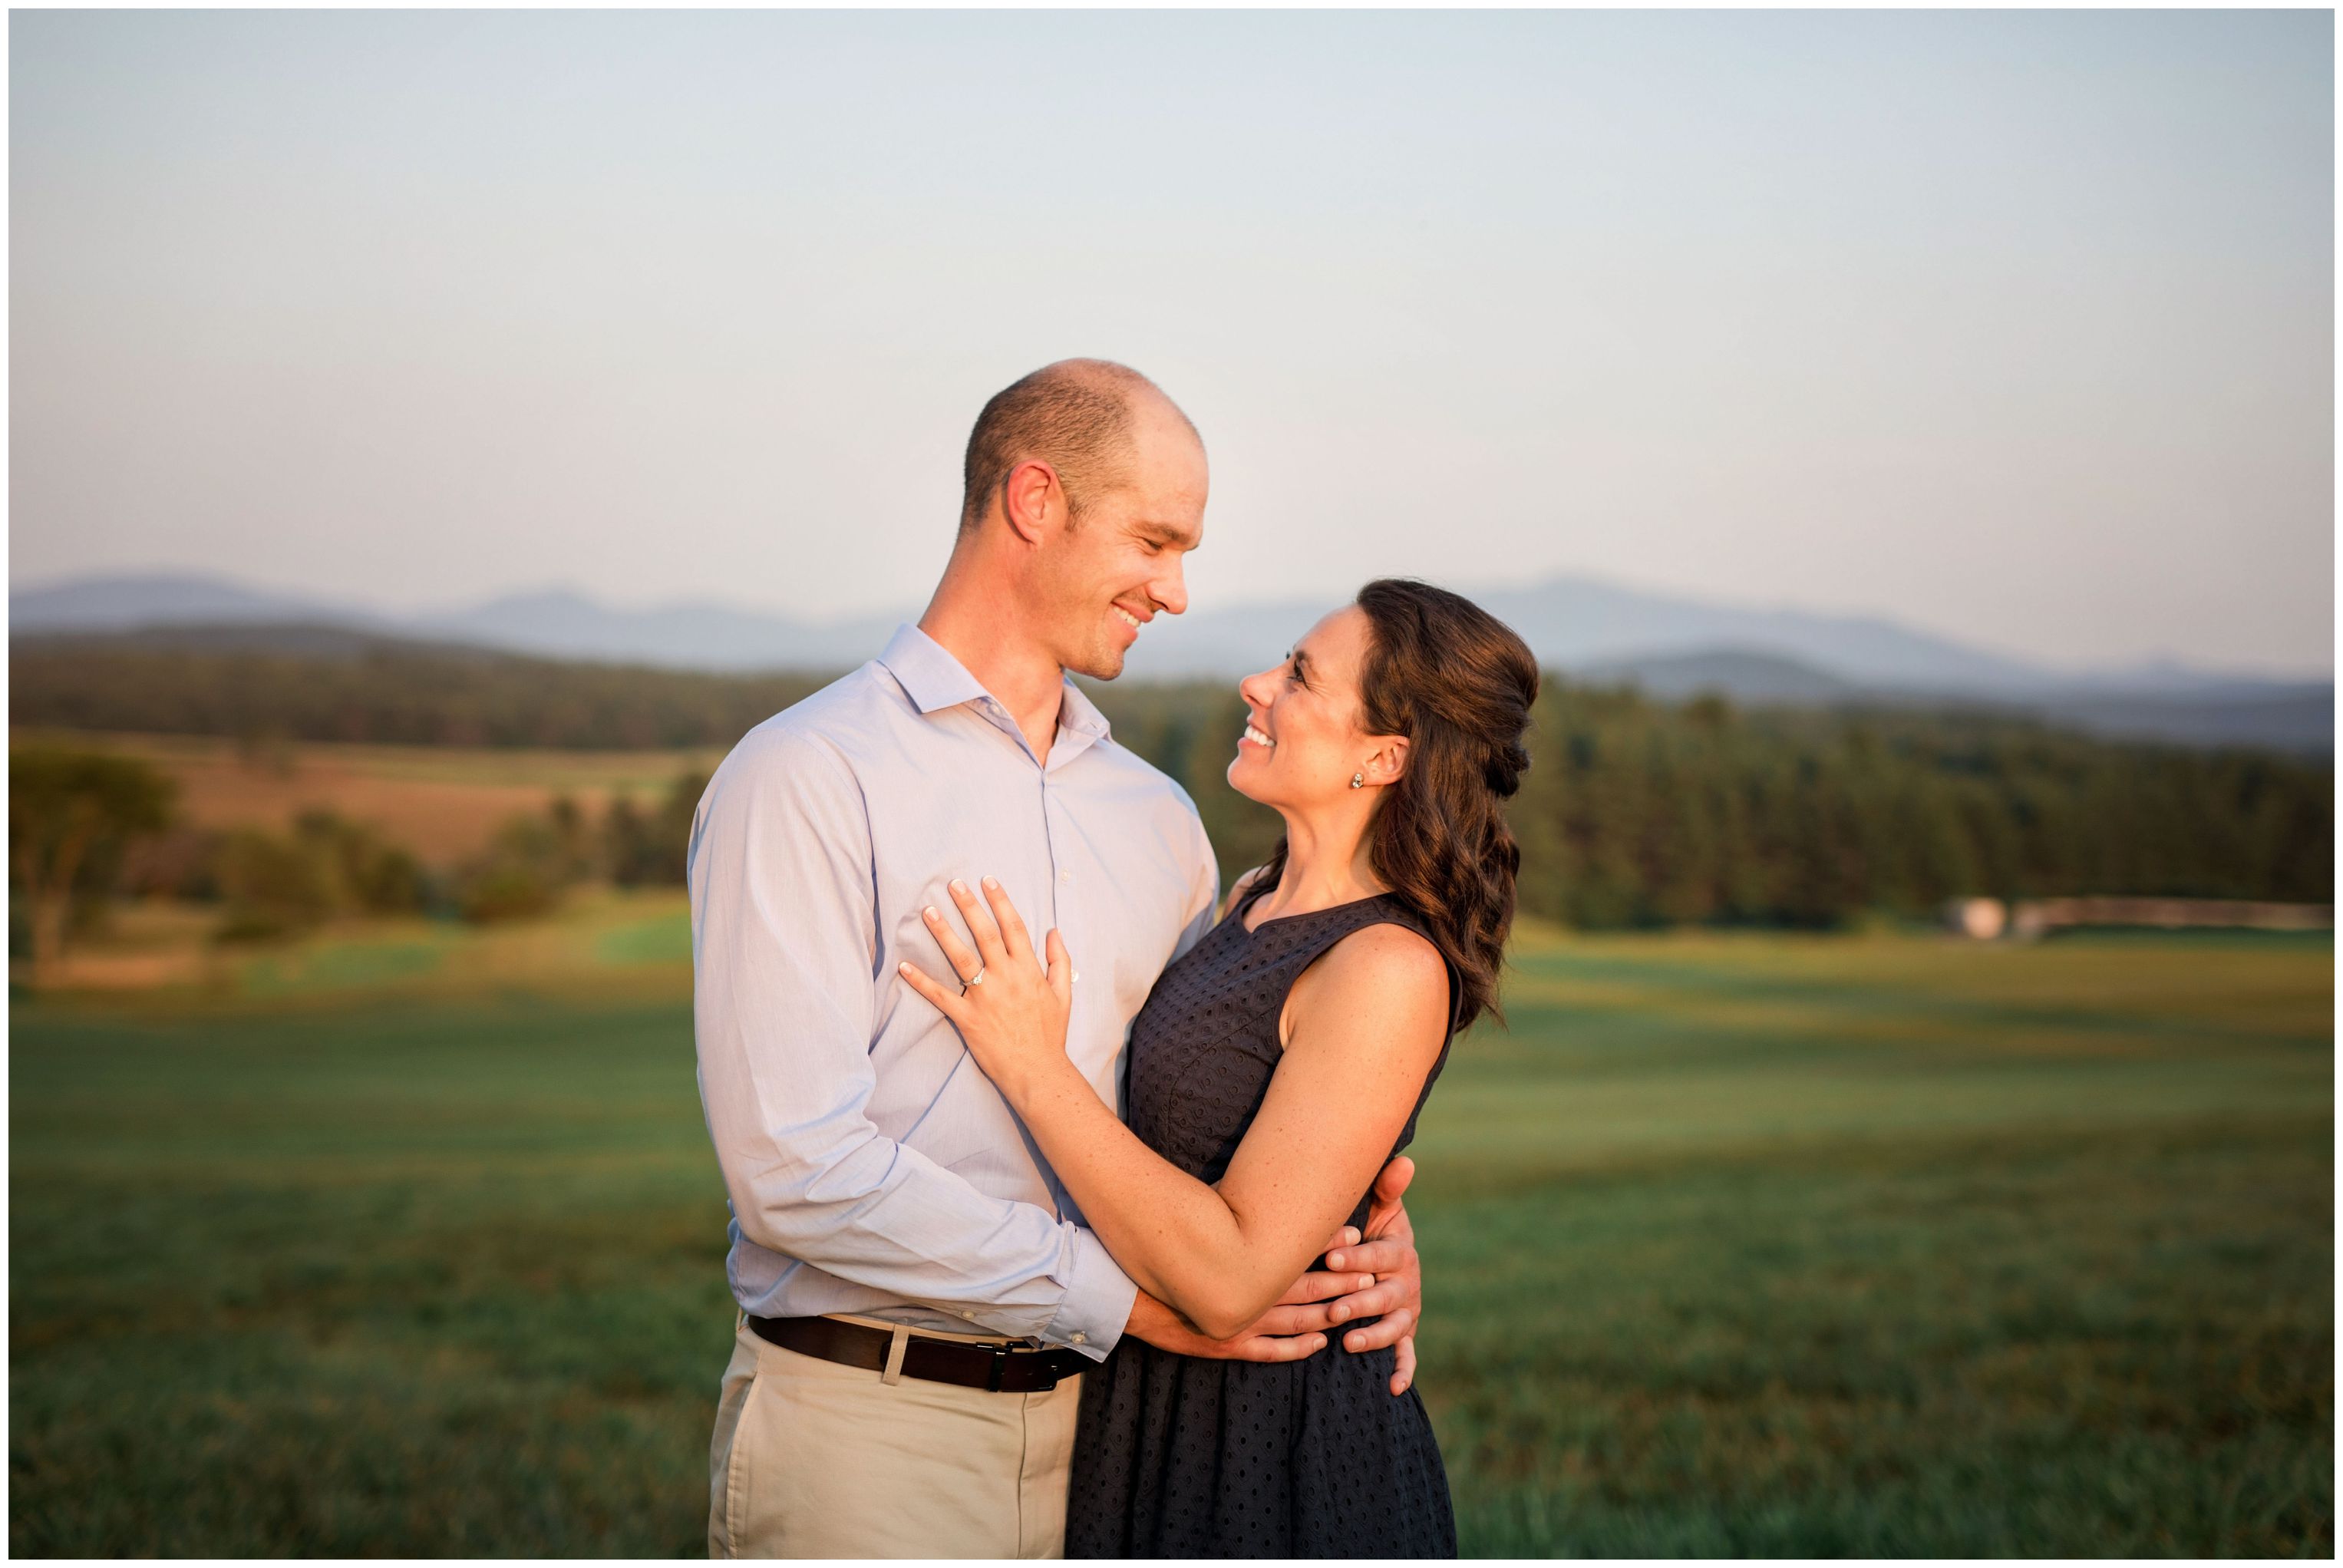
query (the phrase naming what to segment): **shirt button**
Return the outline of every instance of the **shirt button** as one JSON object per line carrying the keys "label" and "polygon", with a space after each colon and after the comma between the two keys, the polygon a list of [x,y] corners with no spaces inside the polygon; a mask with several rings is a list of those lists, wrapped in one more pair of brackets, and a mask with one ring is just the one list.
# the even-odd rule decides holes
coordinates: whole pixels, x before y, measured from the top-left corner
{"label": "shirt button", "polygon": [[964,1320],[974,1321],[976,1314],[971,1311],[962,1311],[960,1313]]}
{"label": "shirt button", "polygon": [[1065,883],[1071,883],[1073,879],[1071,870],[1066,870],[1061,872],[1061,882]]}
{"label": "shirt button", "polygon": [[1078,1331],[1071,1336],[1071,1342],[1079,1345],[1086,1342],[1086,1334]]}

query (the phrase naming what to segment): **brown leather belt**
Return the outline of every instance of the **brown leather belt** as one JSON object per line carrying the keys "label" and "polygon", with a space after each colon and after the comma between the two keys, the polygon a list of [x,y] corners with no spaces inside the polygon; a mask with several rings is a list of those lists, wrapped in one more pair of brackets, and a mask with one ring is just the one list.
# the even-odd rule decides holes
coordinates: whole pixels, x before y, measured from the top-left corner
{"label": "brown leather belt", "polygon": [[[1072,1350],[1030,1348],[1018,1344],[986,1345],[925,1337],[914,1332],[908,1339],[900,1369],[901,1375],[993,1392],[1019,1393],[1047,1391],[1090,1367],[1090,1359]],[[884,1372],[894,1336],[890,1332],[822,1317],[761,1318],[750,1315],[747,1323],[760,1338],[791,1351],[843,1365]]]}

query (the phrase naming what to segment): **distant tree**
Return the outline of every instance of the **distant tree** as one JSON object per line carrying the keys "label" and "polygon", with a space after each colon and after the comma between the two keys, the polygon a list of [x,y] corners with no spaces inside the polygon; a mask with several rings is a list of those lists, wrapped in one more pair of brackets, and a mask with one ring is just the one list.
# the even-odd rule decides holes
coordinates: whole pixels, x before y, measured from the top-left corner
{"label": "distant tree", "polygon": [[556,796],[548,806],[547,815],[557,846],[559,877],[564,885],[590,879],[596,872],[598,859],[597,847],[582,810],[574,798],[565,793]]}
{"label": "distant tree", "polygon": [[606,811],[602,831],[604,860],[610,879],[618,887],[631,887],[651,881],[651,849],[649,828],[631,795],[621,793],[613,797]]}
{"label": "distant tree", "polygon": [[551,912],[576,878],[576,864],[559,822],[551,814],[519,813],[505,820],[487,850],[459,869],[456,889],[458,908],[465,920],[480,925],[529,918]]}
{"label": "distant tree", "polygon": [[230,834],[221,847],[216,874],[226,905],[217,934],[225,941],[259,941],[289,936],[320,924],[336,913],[342,902],[336,866],[298,835],[280,835],[246,828]]}
{"label": "distant tree", "polygon": [[677,775],[657,810],[646,813],[627,795],[615,796],[606,814],[603,831],[606,860],[612,881],[620,886],[681,886],[685,883],[691,823],[710,775],[692,768]]}
{"label": "distant tree", "polygon": [[77,915],[95,907],[111,890],[111,874],[128,843],[168,828],[176,798],[176,783],[149,765],[133,759],[38,746],[12,749],[10,763],[11,864],[27,914],[35,983],[53,980]]}
{"label": "distant tree", "polygon": [[336,910],[382,915],[408,913],[421,909],[429,895],[428,879],[419,860],[412,852],[382,838],[373,828],[325,809],[304,811],[295,821],[294,837],[310,855],[327,868]]}
{"label": "distant tree", "polygon": [[705,792],[711,775],[707,769],[687,768],[674,778],[654,823],[654,839],[659,849],[659,863],[666,881],[676,887],[686,883],[690,836],[699,800]]}

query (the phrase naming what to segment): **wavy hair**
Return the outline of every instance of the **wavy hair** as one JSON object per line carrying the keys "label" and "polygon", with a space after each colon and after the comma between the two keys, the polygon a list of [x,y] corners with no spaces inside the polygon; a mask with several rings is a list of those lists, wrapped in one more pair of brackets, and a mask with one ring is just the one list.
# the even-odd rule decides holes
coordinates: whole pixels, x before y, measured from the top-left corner
{"label": "wavy hair", "polygon": [[[1369,829],[1371,867],[1423,921],[1458,980],[1454,1026],[1460,1031],[1485,1010],[1502,1018],[1496,1004],[1497,977],[1514,910],[1520,853],[1501,803],[1516,793],[1530,759],[1523,742],[1541,679],[1534,656],[1516,633],[1463,596],[1412,579],[1383,578],[1366,583],[1355,599],[1371,622],[1372,638],[1362,677],[1363,724],[1369,734],[1399,735],[1411,742],[1400,779],[1385,789]],[[1262,892],[1278,884],[1288,847],[1282,838],[1256,882]]]}

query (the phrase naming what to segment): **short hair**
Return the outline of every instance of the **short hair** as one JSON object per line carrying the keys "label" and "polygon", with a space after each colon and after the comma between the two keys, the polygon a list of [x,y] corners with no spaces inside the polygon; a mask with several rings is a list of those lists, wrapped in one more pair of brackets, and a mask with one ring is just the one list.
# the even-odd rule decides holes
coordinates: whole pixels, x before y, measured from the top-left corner
{"label": "short hair", "polygon": [[1078,519],[1089,500],[1124,483],[1132,447],[1134,397],[1143,393],[1164,397],[1149,378],[1125,366],[1107,360],[1077,358],[1060,361],[1031,372],[993,396],[980,413],[965,451],[962,534],[979,527],[992,499],[1019,463],[1038,458],[1052,465],[1066,493],[1071,518]]}

